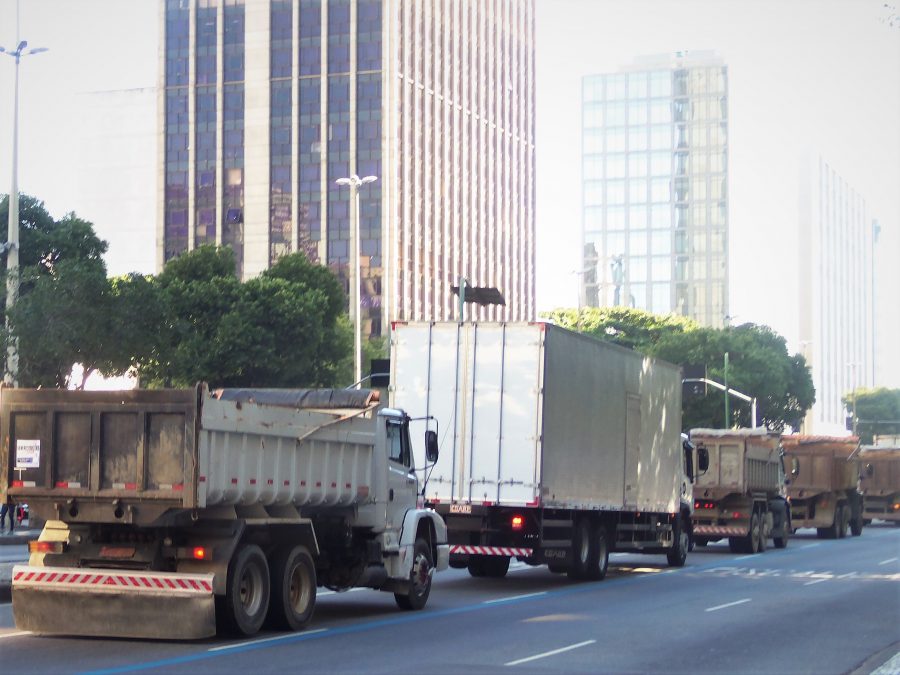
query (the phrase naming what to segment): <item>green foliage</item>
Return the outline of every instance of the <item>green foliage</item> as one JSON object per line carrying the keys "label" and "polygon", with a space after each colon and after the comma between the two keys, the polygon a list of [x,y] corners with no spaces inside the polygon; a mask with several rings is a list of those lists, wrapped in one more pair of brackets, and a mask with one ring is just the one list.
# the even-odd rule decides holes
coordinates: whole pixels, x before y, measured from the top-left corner
{"label": "green foliage", "polygon": [[[796,428],[816,399],[809,369],[803,355],[789,355],[784,338],[765,326],[746,324],[733,328],[717,329],[702,327],[692,320],[674,315],[657,315],[644,311],[620,307],[605,308],[559,309],[542,315],[559,325],[657,357],[678,365],[706,365],[708,379],[724,383],[724,355],[729,353],[728,386],[757,399],[758,422],[780,431],[787,424]],[[709,386],[706,396],[686,398],[683,402],[683,428],[688,429],[698,427],[751,426],[751,405],[732,397],[730,403],[730,420],[725,419],[724,392]]]}
{"label": "green foliage", "polygon": [[842,399],[844,404],[851,413],[854,409],[857,420],[857,428],[860,439],[863,444],[872,444],[875,435],[900,435],[900,389],[877,388],[873,389],[860,388],[845,395]]}
{"label": "green foliage", "polygon": [[611,342],[646,353],[663,337],[697,329],[699,325],[690,319],[672,314],[660,315],[641,310],[624,307],[587,307],[580,309],[558,309],[541,314],[542,316],[563,327],[593,336],[598,339]]}
{"label": "green foliage", "polygon": [[345,299],[340,284],[330,271],[309,262],[303,254],[287,255],[258,277],[242,283],[236,278],[233,254],[230,249],[202,246],[171,261],[157,279],[159,297],[163,313],[159,340],[140,366],[141,377],[148,386],[189,386],[198,381],[208,381],[212,386],[277,387],[332,386],[341,381],[340,367],[350,348],[351,336],[342,322]]}

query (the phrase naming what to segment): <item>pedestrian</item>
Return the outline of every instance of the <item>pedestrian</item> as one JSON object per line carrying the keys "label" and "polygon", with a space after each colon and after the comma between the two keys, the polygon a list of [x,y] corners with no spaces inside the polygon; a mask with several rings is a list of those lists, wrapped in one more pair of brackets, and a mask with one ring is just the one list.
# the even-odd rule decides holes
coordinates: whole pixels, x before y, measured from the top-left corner
{"label": "pedestrian", "polygon": [[12,534],[15,526],[15,506],[7,490],[6,496],[0,494],[0,499],[2,499],[2,505],[0,505],[0,533],[2,533],[7,515],[9,516],[9,533]]}

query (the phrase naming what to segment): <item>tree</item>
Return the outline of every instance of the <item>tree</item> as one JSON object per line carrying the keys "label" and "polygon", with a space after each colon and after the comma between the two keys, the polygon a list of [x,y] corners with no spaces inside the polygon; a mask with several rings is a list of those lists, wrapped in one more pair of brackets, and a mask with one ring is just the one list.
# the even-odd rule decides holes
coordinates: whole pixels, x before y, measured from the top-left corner
{"label": "tree", "polygon": [[213,386],[277,387],[332,386],[338,382],[341,363],[346,360],[351,341],[344,315],[346,300],[339,282],[329,270],[309,262],[303,254],[286,255],[258,277],[241,284],[236,277],[232,249],[202,246],[171,261],[156,279],[162,314],[160,336],[152,352],[143,359],[140,372],[145,384],[152,386],[189,386],[198,381],[207,381]]}
{"label": "tree", "polygon": [[[18,339],[19,366],[18,381],[23,386],[66,387],[74,362],[85,364],[85,379],[104,358],[104,351],[112,345],[109,329],[109,290],[102,256],[108,245],[95,235],[92,224],[70,213],[55,222],[41,201],[23,194],[19,200],[20,208],[19,297],[15,306],[8,311],[9,330],[4,329],[4,346],[14,337]],[[0,202],[0,223],[8,220],[9,199],[7,194]],[[6,252],[1,257],[5,287]],[[5,311],[5,292],[2,303]]]}
{"label": "tree", "polygon": [[665,315],[655,314],[641,310],[623,307],[587,307],[579,309],[558,309],[541,315],[557,325],[590,335],[598,339],[611,342],[646,353],[664,336],[694,330],[700,326],[693,320],[673,314]]}
{"label": "tree", "polygon": [[844,404],[856,418],[856,425],[860,440],[864,444],[873,444],[875,435],[900,435],[900,389],[877,388],[873,389],[860,388],[845,395],[842,399]]}

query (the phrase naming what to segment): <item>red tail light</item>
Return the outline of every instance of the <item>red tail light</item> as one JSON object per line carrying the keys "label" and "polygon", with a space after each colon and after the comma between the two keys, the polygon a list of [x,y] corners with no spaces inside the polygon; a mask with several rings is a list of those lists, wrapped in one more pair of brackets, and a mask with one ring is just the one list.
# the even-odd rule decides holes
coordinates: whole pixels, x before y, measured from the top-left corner
{"label": "red tail light", "polygon": [[198,546],[192,549],[192,557],[197,560],[204,560],[208,558],[209,552],[205,547]]}
{"label": "red tail light", "polygon": [[59,554],[64,551],[64,542],[58,541],[32,541],[28,543],[29,553]]}
{"label": "red tail light", "polygon": [[520,515],[514,515],[511,520],[512,530],[519,530],[523,529],[524,525],[524,518]]}
{"label": "red tail light", "polygon": [[743,518],[744,517],[742,513],[738,512],[733,512],[732,514],[732,518],[737,519]]}
{"label": "red tail light", "polygon": [[696,509],[712,509],[716,508],[715,502],[710,501],[706,501],[696,500],[694,507]]}

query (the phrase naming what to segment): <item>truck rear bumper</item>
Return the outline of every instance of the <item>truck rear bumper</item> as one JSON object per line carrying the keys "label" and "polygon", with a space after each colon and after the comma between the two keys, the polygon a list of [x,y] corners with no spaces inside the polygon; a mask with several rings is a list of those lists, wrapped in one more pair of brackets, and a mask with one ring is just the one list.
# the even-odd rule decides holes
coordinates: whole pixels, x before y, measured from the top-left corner
{"label": "truck rear bumper", "polygon": [[735,537],[746,536],[748,533],[748,526],[708,525],[693,525],[693,535],[696,537],[700,536],[705,537],[713,536],[722,537]]}
{"label": "truck rear bumper", "polygon": [[162,639],[198,639],[215,635],[215,601],[212,589],[213,575],[155,573],[109,570],[16,566],[13,570],[12,596],[14,617],[17,628],[41,634],[51,634]]}

